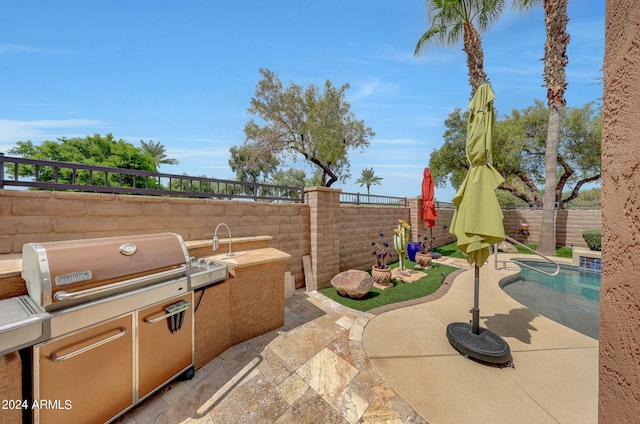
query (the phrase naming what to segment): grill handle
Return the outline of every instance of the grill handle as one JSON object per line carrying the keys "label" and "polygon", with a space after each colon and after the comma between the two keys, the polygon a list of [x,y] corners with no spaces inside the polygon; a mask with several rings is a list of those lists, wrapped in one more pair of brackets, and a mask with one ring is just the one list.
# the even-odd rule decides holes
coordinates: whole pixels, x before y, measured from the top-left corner
{"label": "grill handle", "polygon": [[103,292],[138,284],[146,282],[160,281],[168,278],[169,277],[176,276],[184,274],[186,267],[185,265],[181,265],[179,269],[173,269],[166,271],[159,272],[154,274],[123,281],[102,286],[74,292],[58,291],[54,294],[54,298],[58,301],[63,301],[63,300],[80,298]]}
{"label": "grill handle", "polygon": [[163,315],[159,317],[153,319],[145,318],[144,321],[149,324],[153,324],[161,321],[166,318],[176,315],[186,310],[190,307],[190,303],[186,302],[185,302],[183,306],[180,307],[180,309],[175,310],[169,313]]}
{"label": "grill handle", "polygon": [[85,347],[61,356],[57,356],[54,352],[50,355],[50,359],[54,362],[58,362],[66,360],[85,352],[93,349],[117,339],[127,334],[127,329],[123,327],[119,327],[120,332],[114,335],[99,341],[95,343]]}

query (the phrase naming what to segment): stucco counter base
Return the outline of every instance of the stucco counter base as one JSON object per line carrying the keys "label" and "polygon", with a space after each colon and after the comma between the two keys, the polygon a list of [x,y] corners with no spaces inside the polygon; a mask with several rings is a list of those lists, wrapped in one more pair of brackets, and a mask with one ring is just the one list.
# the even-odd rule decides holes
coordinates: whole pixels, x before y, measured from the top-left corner
{"label": "stucco counter base", "polygon": [[195,314],[195,367],[200,368],[233,345],[284,326],[284,275],[286,262],[291,256],[274,248],[264,248],[237,253],[231,257],[227,257],[223,254],[211,256],[204,259],[223,262],[228,265],[230,278],[201,290],[196,290],[195,297],[197,308]]}

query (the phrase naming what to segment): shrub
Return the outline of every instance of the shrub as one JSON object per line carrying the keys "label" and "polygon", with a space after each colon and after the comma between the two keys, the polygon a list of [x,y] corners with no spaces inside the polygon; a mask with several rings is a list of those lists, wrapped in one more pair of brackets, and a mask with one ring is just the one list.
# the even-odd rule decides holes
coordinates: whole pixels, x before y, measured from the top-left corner
{"label": "shrub", "polygon": [[586,230],[581,233],[586,243],[591,250],[601,251],[601,229],[593,229],[591,230]]}

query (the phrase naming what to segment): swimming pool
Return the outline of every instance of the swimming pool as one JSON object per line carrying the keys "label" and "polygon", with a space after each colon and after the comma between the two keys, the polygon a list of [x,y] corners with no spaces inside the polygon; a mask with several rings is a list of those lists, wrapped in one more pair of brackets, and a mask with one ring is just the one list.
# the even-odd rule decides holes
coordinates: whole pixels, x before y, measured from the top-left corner
{"label": "swimming pool", "polygon": [[[580,269],[576,267],[561,265],[560,273],[556,276],[552,277],[522,267],[520,278],[501,284],[502,289],[513,298],[535,312],[591,337],[598,339],[599,323],[600,272]],[[535,262],[521,261],[527,264],[541,268],[549,272],[553,272],[554,266]]]}

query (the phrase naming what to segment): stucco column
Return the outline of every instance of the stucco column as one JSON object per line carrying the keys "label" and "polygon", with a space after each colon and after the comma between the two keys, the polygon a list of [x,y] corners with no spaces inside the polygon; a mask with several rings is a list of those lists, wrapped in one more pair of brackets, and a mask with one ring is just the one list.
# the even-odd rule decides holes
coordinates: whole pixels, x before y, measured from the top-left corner
{"label": "stucco column", "polygon": [[310,248],[312,263],[312,273],[318,289],[329,286],[331,279],[339,273],[340,235],[340,196],[341,190],[322,187],[305,188],[305,201],[310,207]]}
{"label": "stucco column", "polygon": [[423,233],[422,232],[423,227],[421,219],[422,215],[421,211],[422,207],[422,200],[417,198],[408,198],[409,217],[411,228],[410,242],[420,242],[418,235]]}
{"label": "stucco column", "polygon": [[22,409],[15,407],[15,402],[19,402],[22,399],[21,360],[17,352],[13,352],[8,354],[0,356],[0,399],[4,402],[14,402],[7,405],[5,403],[0,410],[0,422],[9,423],[17,423],[22,422]]}
{"label": "stucco column", "polygon": [[640,124],[640,11],[636,0],[607,0],[606,5],[606,27],[604,69],[604,92],[602,150],[602,271],[600,306],[599,369],[599,423],[626,423],[637,422],[640,415],[640,259],[639,252],[640,194]]}

